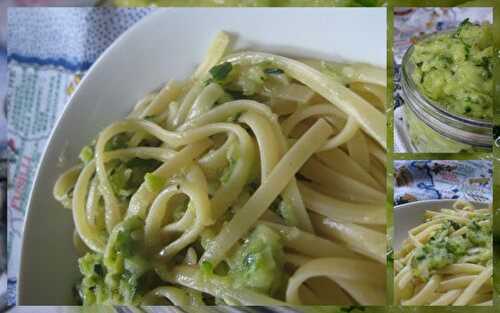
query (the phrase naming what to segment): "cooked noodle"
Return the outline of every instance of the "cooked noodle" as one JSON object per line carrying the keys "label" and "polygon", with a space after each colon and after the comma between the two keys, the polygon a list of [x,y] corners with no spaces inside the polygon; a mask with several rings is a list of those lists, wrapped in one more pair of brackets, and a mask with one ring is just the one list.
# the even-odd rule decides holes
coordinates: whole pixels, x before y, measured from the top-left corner
{"label": "cooked noodle", "polygon": [[72,209],[78,245],[85,254],[78,262],[83,276],[79,289],[83,303],[167,304],[201,306],[207,304],[253,305],[316,304],[383,304],[385,300],[385,171],[386,119],[381,109],[385,106],[385,72],[368,64],[346,64],[341,68],[350,74],[342,79],[323,70],[289,58],[260,52],[242,52],[226,55],[229,38],[224,32],[217,36],[206,58],[188,81],[169,81],[162,89],[145,96],[125,119],[111,124],[99,133],[94,142],[84,148],[80,156],[83,162],[64,173],[54,186],[54,195],[64,206]]}
{"label": "cooked noodle", "polygon": [[491,209],[476,209],[469,202],[459,201],[454,204],[453,209],[443,209],[439,211],[426,211],[426,222],[412,229],[408,233],[409,237],[398,251],[395,258],[395,299],[398,304],[407,305],[452,305],[456,306],[471,305],[492,305],[493,294],[492,283],[492,265]]}

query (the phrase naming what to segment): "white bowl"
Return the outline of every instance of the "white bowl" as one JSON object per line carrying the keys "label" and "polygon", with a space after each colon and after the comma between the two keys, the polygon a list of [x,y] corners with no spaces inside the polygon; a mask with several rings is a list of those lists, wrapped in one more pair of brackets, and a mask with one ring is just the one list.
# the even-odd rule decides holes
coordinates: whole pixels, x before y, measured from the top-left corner
{"label": "white bowl", "polygon": [[248,9],[234,8],[185,8],[160,9],[134,26],[117,40],[99,59],[89,71],[68,103],[52,134],[38,171],[31,195],[24,234],[18,290],[18,305],[62,305],[73,304],[72,289],[79,276],[77,257],[73,248],[72,239],[73,224],[71,212],[62,208],[52,197],[52,188],[57,178],[63,171],[76,163],[80,149],[94,138],[100,130],[112,122],[125,117],[137,100],[169,79],[186,79],[202,59],[211,41],[219,31],[224,30],[237,36],[236,49],[248,48],[292,56],[338,59],[366,62],[386,67],[386,12],[384,8],[354,9],[325,8],[321,9],[265,8]]}
{"label": "white bowl", "polygon": [[[437,211],[444,208],[452,208],[453,204],[456,200],[443,199],[441,200],[428,200],[412,202],[394,207],[394,221],[393,223],[394,227],[393,246],[394,250],[398,250],[401,246],[404,240],[408,238],[408,231],[413,228],[424,222],[424,213],[428,210]],[[487,208],[490,204],[470,201],[477,208]]]}

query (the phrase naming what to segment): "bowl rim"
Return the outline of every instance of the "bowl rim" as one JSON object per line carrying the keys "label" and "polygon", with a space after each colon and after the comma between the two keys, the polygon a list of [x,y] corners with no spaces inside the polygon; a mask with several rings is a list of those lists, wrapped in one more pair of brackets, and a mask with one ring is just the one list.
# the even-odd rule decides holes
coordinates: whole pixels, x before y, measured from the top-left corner
{"label": "bowl rim", "polygon": [[[394,211],[399,210],[400,210],[417,205],[426,204],[432,204],[430,205],[441,203],[450,203],[452,204],[462,199],[430,199],[428,200],[422,200],[414,201],[394,206]],[[485,206],[490,204],[488,203],[475,201],[463,200],[469,202],[474,205],[481,206]]]}
{"label": "bowl rim", "polygon": [[[41,154],[41,157],[34,173],[34,177],[28,195],[26,205],[26,211],[22,228],[22,237],[20,241],[19,260],[19,266],[16,276],[17,281],[16,290],[16,304],[21,305],[30,304],[26,298],[28,297],[28,291],[22,282],[26,280],[26,269],[29,265],[28,260],[26,256],[28,248],[26,230],[34,227],[37,222],[33,217],[35,211],[34,196],[40,185],[44,183],[45,178],[41,173],[43,169],[48,167],[51,160],[48,153],[49,149],[54,147],[55,135],[63,130],[63,121],[67,119],[70,109],[75,106],[75,102],[80,97],[80,93],[85,89],[89,81],[93,80],[96,74],[100,69],[102,63],[107,62],[109,58],[113,56],[115,50],[120,50],[119,46],[126,45],[125,37],[130,36],[138,32],[141,33],[146,24],[150,23],[154,24],[157,19],[168,11],[183,10],[202,10],[206,9],[213,10],[255,10],[255,11],[272,9],[274,11],[303,10],[304,8],[198,8],[156,8],[152,12],[138,21],[115,39],[95,61],[87,71],[75,90],[68,98],[65,103],[64,107],[55,121]],[[306,8],[308,10],[345,10],[345,8]],[[383,16],[387,16],[385,9]],[[383,8],[374,8],[382,11]],[[386,48],[386,42],[380,44],[384,44]],[[53,197],[50,193],[49,197]],[[387,70],[387,63],[385,67]]]}
{"label": "bowl rim", "polygon": [[26,240],[26,230],[30,228],[34,222],[33,216],[33,197],[37,186],[41,183],[43,179],[40,174],[42,168],[46,167],[49,160],[49,155],[47,152],[52,145],[57,132],[59,132],[63,121],[79,95],[80,91],[85,88],[87,82],[93,79],[101,64],[107,60],[110,56],[110,51],[116,50],[121,45],[123,45],[124,38],[129,36],[139,30],[156,16],[162,14],[163,11],[169,8],[156,10],[140,19],[128,29],[121,34],[108,46],[85,73],[82,79],[67,100],[62,111],[56,120],[43,150],[41,159],[36,169],[35,174],[30,190],[27,203],[27,208],[24,219],[22,229],[22,233],[21,248],[19,254],[19,269],[16,276],[17,281],[16,286],[16,304],[19,305],[23,302],[24,293],[22,281],[24,281],[24,269],[27,261],[25,256],[27,247]]}
{"label": "bowl rim", "polygon": [[[396,251],[396,229],[399,229],[398,224],[401,225],[400,220],[405,217],[404,211],[417,210],[416,208],[420,206],[436,206],[440,205],[444,208],[452,208],[453,203],[462,199],[432,199],[426,200],[415,201],[399,205],[393,207],[393,230],[391,235],[392,247]],[[491,207],[492,203],[474,201],[464,200],[470,203],[476,208],[482,208]],[[423,215],[421,215],[422,219],[412,221],[411,225],[414,227],[419,225],[423,223]],[[426,210],[430,210],[425,208],[418,209],[423,214]],[[403,239],[407,238],[407,232],[403,232],[403,234],[406,234]],[[435,209],[429,209],[432,210],[437,210]]]}

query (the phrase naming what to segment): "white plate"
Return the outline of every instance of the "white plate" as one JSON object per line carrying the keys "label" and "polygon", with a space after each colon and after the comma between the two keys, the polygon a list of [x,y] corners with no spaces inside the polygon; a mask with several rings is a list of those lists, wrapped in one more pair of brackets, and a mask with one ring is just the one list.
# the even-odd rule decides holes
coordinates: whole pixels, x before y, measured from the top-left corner
{"label": "white plate", "polygon": [[243,9],[239,8],[227,9],[202,8],[176,9],[160,9],[137,24],[118,39],[97,61],[80,84],[54,129],[37,174],[30,201],[24,234],[18,290],[18,305],[64,305],[73,303],[72,288],[79,276],[76,256],[72,243],[73,222],[70,211],[64,209],[52,198],[52,188],[57,178],[63,171],[76,163],[80,149],[94,138],[101,129],[126,115],[137,100],[169,79],[184,79],[190,75],[206,53],[207,48],[218,31],[225,30],[239,37],[235,49],[249,48],[293,56],[339,59],[366,62],[385,67],[386,59],[386,12],[384,8],[362,9],[334,8],[312,9],[272,8]]}
{"label": "white plate", "polygon": [[[424,222],[424,214],[426,210],[431,210],[436,211],[445,208],[452,208],[453,204],[457,200],[449,200],[446,199],[442,200],[429,200],[413,202],[394,207],[394,227],[393,248],[398,251],[404,240],[408,238],[408,231],[413,228]],[[489,206],[487,203],[471,202],[476,208],[485,208]]]}

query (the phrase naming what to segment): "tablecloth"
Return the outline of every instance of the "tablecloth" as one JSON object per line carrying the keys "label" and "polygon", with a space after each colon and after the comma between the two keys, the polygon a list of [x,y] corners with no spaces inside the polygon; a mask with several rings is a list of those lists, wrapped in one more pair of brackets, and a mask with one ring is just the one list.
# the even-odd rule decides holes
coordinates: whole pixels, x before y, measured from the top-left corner
{"label": "tablecloth", "polygon": [[15,301],[16,279],[19,267],[19,255],[22,236],[22,228],[26,210],[28,197],[37,167],[49,135],[69,96],[74,90],[81,78],[100,54],[121,34],[138,21],[150,13],[152,9],[71,8],[10,8],[8,14],[8,78],[7,117],[9,121],[7,132],[7,143],[9,156],[8,191],[8,240],[7,244],[8,256],[8,303],[12,305]]}
{"label": "tablecloth", "polygon": [[412,161],[394,161],[394,204],[397,205],[414,201],[422,200],[443,199],[464,199],[464,200],[488,203],[492,203],[492,182],[493,166],[492,161],[488,160],[461,161],[451,160],[414,160]]}
{"label": "tablecloth", "polygon": [[0,311],[6,308],[6,287],[7,283],[6,266],[6,186],[6,166],[7,162],[5,153],[6,145],[6,141],[7,125],[4,112],[4,102],[7,83],[6,48],[6,27],[7,19],[6,17],[7,7],[14,4],[14,0],[5,0],[0,2]]}
{"label": "tablecloth", "polygon": [[400,72],[401,68],[401,61],[405,52],[415,39],[423,35],[457,27],[465,18],[469,18],[471,22],[478,23],[487,21],[492,23],[493,19],[493,12],[492,8],[396,8],[394,15],[393,63],[394,73],[393,77],[394,83],[394,88],[393,92],[394,100],[394,152],[402,153],[405,152],[412,152],[410,146],[404,121],[403,109],[404,101],[402,94],[400,82],[401,76]]}

